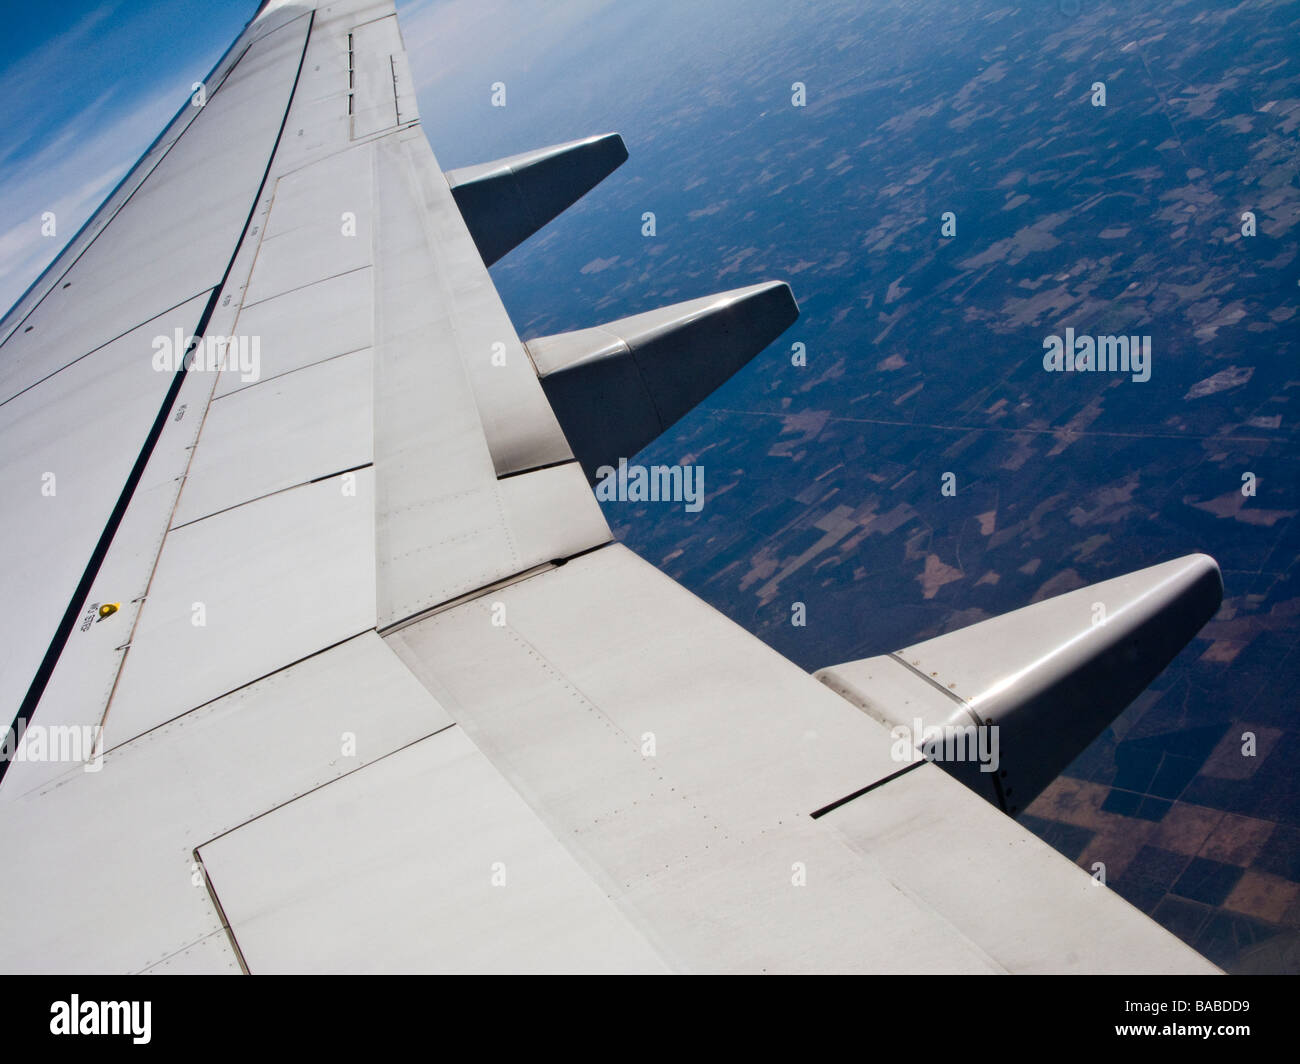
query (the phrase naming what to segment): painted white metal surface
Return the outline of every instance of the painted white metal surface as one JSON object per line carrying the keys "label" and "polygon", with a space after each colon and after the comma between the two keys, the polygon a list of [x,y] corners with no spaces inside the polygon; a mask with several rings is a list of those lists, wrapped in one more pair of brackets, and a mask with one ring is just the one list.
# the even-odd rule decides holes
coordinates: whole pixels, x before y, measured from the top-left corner
{"label": "painted white metal surface", "polygon": [[1160,973],[1214,974],[1216,967],[1045,843],[984,802],[936,766],[928,764],[827,814],[821,821],[836,830],[901,889],[960,930],[1003,969],[1015,974]]}
{"label": "painted white metal surface", "polygon": [[283,177],[276,184],[271,212],[244,303],[249,305],[371,264],[371,175],[370,148],[364,145],[326,158]]}
{"label": "painted white metal surface", "polygon": [[236,975],[243,971],[228,934],[224,929],[208,936],[149,967],[142,970],[139,975]]}
{"label": "painted white metal surface", "polygon": [[[399,630],[387,639],[485,753],[584,862],[602,872],[615,898],[654,930],[677,968],[700,971],[1208,970],[1194,953],[1115,895],[1092,887],[1089,876],[929,764],[879,784],[912,761],[893,761],[889,733],[811,679],[619,545],[613,545]],[[880,785],[815,821],[811,814],[872,784]],[[1025,909],[1028,930],[1015,924]]]}
{"label": "painted white metal surface", "polygon": [[[532,566],[608,541],[609,531],[568,448],[429,149],[418,131],[375,143],[379,207],[376,225],[376,348],[375,437],[379,614],[381,628]],[[558,461],[566,465],[498,478],[500,474]]]}
{"label": "painted white metal surface", "polygon": [[[231,694],[108,753],[97,773],[74,768],[41,792],[0,803],[0,841],[10,866],[23,872],[3,878],[6,918],[0,941],[0,970],[31,972],[134,972],[165,963],[181,966],[185,951],[223,931],[194,857],[195,847],[449,725],[450,720],[372,632],[350,641]],[[229,956],[225,949],[209,941],[210,957],[190,959],[208,969]],[[355,753],[343,744],[354,735]]]}
{"label": "painted white metal surface", "polygon": [[[388,640],[496,766],[622,905],[653,930],[676,968],[695,971],[904,970],[985,970],[987,961],[960,936],[911,903],[808,816],[813,810],[897,771],[884,730],[620,545],[613,545],[399,630]],[[795,885],[803,865],[814,890]]]}
{"label": "painted white metal surface", "polygon": [[304,657],[374,627],[373,473],[365,469],[272,495],[172,531],[168,535],[105,721],[105,743],[112,747]]}
{"label": "painted white metal surface", "polygon": [[[372,340],[372,276],[368,267],[305,286],[242,309],[238,321],[239,333],[260,339],[261,363],[260,382],[336,357],[370,347]],[[216,398],[253,386],[234,369],[221,373],[215,393]]]}
{"label": "painted white metal surface", "polygon": [[381,17],[389,6],[382,2],[376,5],[336,4],[315,11],[312,31],[289,121],[275,160],[278,172],[285,174],[351,145],[350,86],[348,35],[366,18]]}
{"label": "painted white metal surface", "polygon": [[[457,377],[468,385],[480,426],[479,432],[498,476],[570,459],[572,455],[538,381],[422,131],[416,129],[398,133],[375,143],[377,212],[376,235],[378,345],[382,369],[419,356],[430,365],[431,378],[444,383]],[[422,392],[410,399],[428,405],[432,397],[421,379]]]}
{"label": "painted white metal surface", "polygon": [[[96,726],[101,723],[154,570],[213,387],[214,373],[191,370],[186,376],[126,512],[87,595],[77,605],[82,620],[63,649],[38,707],[42,726]],[[10,796],[39,785],[61,770],[59,764],[21,762],[11,764],[0,787],[0,796]],[[207,332],[212,335],[231,335],[240,308],[230,296],[218,300]],[[245,240],[231,267],[230,287],[241,288],[252,264],[257,242]],[[121,603],[118,613],[83,632],[84,618],[102,603]]]}
{"label": "painted white metal surface", "polygon": [[[601,758],[588,759],[582,748],[590,742],[625,749],[639,772],[627,778],[627,798],[574,795],[576,801],[626,805],[659,777],[732,819],[735,831],[758,831],[786,817],[804,815],[896,771],[882,728],[809,679],[806,674],[623,547],[615,543],[554,569],[395,631],[389,639],[420,677],[446,694],[445,704],[464,707],[457,718],[488,754],[539,766],[559,758],[547,772],[551,786],[566,794],[587,771],[600,771]],[[640,753],[643,733],[653,732],[656,754],[647,758]],[[549,735],[524,734],[526,719]]]}
{"label": "painted white metal surface", "polygon": [[[212,389],[215,374],[192,370],[186,375],[126,512],[88,593],[76,605],[80,622],[65,645],[38,705],[41,727],[94,727],[101,723],[155,566]],[[229,292],[217,302],[207,331],[208,335],[232,335],[239,307],[232,293],[243,289],[257,248],[257,241],[245,239],[230,266]],[[8,797],[40,785],[62,769],[58,763],[18,762],[11,764],[0,788],[0,795]],[[86,619],[102,603],[121,603],[118,613],[83,630]],[[99,448],[85,452],[83,466],[91,472],[114,448],[101,440]],[[103,354],[96,352],[35,389],[39,392]],[[183,324],[185,337],[192,333],[203,299],[198,298],[193,309],[193,320],[172,322],[168,333]],[[258,228],[268,206],[258,206],[251,226]],[[104,407],[103,412],[116,412],[115,427],[121,422],[122,410]],[[262,32],[267,20],[261,20],[250,36]],[[285,102],[269,99],[264,105],[285,107]],[[242,54],[246,45],[240,42],[231,53]],[[47,642],[53,634],[52,628],[41,633]],[[90,549],[77,562],[84,566]],[[130,431],[120,427],[116,431],[125,437]],[[143,354],[153,357],[152,343]],[[269,20],[272,26],[285,21],[280,18]],[[148,424],[136,426],[142,434]]]}
{"label": "painted white metal surface", "polygon": [[583,474],[575,462],[501,480],[486,479],[481,487],[415,504],[401,511],[390,508],[377,515],[379,626],[385,628],[468,592],[556,559],[563,559],[610,538],[602,515]]}
{"label": "painted white metal surface", "polygon": [[173,522],[174,528],[266,495],[372,462],[372,359],[369,351],[359,351],[280,376],[211,402]]}
{"label": "painted white metal surface", "polygon": [[[97,729],[101,724],[135,625],[168,518],[175,503],[178,483],[172,482],[140,490],[120,531],[120,548],[107,559],[81,611],[75,630],[50,679],[33,720],[43,728]],[[55,761],[15,759],[8,767],[0,794],[5,797],[29,791],[66,772],[69,765]],[[104,603],[121,604],[113,615],[99,619],[96,611]],[[86,760],[94,757],[96,742],[84,743],[77,756]]]}
{"label": "painted white metal surface", "polygon": [[457,727],[451,727],[200,847],[199,854],[251,973],[303,972],[653,972],[667,970],[661,959]]}
{"label": "painted white metal surface", "polygon": [[353,139],[363,139],[394,128],[418,118],[413,85],[395,14],[359,24],[352,34],[353,97],[351,110]]}
{"label": "painted white metal surface", "polygon": [[0,407],[0,490],[6,500],[5,520],[0,523],[0,564],[4,567],[5,607],[0,613],[0,706],[7,708],[6,726],[18,708],[142,446],[174,374],[153,369],[151,339],[178,329],[188,336],[198,319],[207,296],[201,296],[137,329]]}

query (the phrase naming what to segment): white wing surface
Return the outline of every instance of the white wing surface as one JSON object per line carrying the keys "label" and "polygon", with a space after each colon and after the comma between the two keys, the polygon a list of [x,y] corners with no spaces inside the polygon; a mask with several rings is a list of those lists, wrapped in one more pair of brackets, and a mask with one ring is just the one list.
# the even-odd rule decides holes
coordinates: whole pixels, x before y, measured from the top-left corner
{"label": "white wing surface", "polygon": [[0,326],[0,476],[6,500],[0,689],[12,728],[0,797],[1,969],[93,972],[476,971],[852,971],[943,972],[1214,971],[1206,961],[1007,817],[1007,788],[930,763],[889,729],[913,718],[1006,727],[1004,755],[1026,798],[1162,667],[1218,603],[1217,568],[1196,557],[1101,587],[1119,620],[1095,630],[1082,597],[1044,602],[994,637],[975,629],[811,677],[613,541],[589,483],[600,465],[636,452],[786,328],[798,312],[784,284],[757,286],[522,345],[486,269],[626,158],[618,136],[593,137],[444,175],[425,139],[391,2],[266,3],[209,78],[204,106],[187,105],[86,227]]}

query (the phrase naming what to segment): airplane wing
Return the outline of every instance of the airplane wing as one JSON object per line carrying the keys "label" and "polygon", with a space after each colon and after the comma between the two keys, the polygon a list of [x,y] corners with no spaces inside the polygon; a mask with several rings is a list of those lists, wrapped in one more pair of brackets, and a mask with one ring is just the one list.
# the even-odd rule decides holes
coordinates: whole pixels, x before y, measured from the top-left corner
{"label": "airplane wing", "polygon": [[[0,325],[0,436],[6,511],[0,688],[11,716],[0,788],[0,846],[8,856],[0,968],[29,972],[542,971],[1212,972],[1213,966],[1010,818],[1168,662],[1217,606],[1222,587],[1211,559],[1183,558],[881,657],[805,673],[613,540],[590,485],[673,423],[792,323],[798,307],[780,282],[712,295],[572,333],[521,344],[486,268],[614,170],[627,155],[617,135],[594,137],[444,174],[423,133],[397,19],[388,1],[266,2],[206,81],[84,229]],[[947,758],[912,722],[976,742],[978,760]]]}

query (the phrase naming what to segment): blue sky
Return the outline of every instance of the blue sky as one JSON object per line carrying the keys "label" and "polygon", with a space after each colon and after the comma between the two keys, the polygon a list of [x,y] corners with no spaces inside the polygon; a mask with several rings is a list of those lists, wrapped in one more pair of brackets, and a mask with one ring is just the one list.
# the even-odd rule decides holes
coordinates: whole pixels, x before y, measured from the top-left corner
{"label": "blue sky", "polygon": [[[184,0],[163,0],[147,4],[122,1],[102,3],[71,0],[67,3],[16,5],[6,14],[13,50],[0,76],[0,95],[6,101],[0,119],[0,301],[6,310],[65,245],[188,98],[190,86],[208,72],[257,6],[247,0],[210,0],[200,6]],[[42,212],[55,211],[58,227],[53,239],[41,235]]]}
{"label": "blue sky", "polygon": [[[7,19],[15,47],[0,76],[0,227],[0,312],[6,312],[88,218],[189,97],[192,85],[208,73],[257,8],[257,0],[106,0],[71,0],[65,3],[16,6]],[[526,73],[580,21],[608,0],[572,0],[522,7],[513,0],[417,0],[397,5],[423,109],[438,102],[440,87],[457,84],[468,91],[465,74],[486,53],[500,55],[503,69]],[[461,140],[481,141],[464,109],[442,109],[444,131],[460,126]],[[476,161],[470,142],[443,161],[447,166]],[[54,239],[41,235],[41,215],[53,210],[58,223]],[[502,18],[508,18],[518,32],[502,37]]]}
{"label": "blue sky", "polygon": [[[723,66],[721,32],[751,22],[757,5],[778,22],[790,17],[784,0],[716,0],[701,8],[685,0],[642,5],[603,0],[399,0],[396,8],[417,87],[424,128],[444,168],[466,165],[542,145],[615,129],[643,149],[651,138],[652,104],[679,93],[682,84]],[[208,73],[257,8],[257,0],[71,0],[60,4],[24,5],[9,17],[15,48],[0,77],[5,106],[0,113],[0,312],[6,312],[94,211],[187,99],[193,84]],[[496,78],[508,79],[511,96],[506,110],[486,107],[490,83]],[[54,210],[58,227],[54,239],[41,236],[41,215]],[[637,158],[625,168],[625,179],[636,179]],[[773,78],[784,93],[785,71]]]}

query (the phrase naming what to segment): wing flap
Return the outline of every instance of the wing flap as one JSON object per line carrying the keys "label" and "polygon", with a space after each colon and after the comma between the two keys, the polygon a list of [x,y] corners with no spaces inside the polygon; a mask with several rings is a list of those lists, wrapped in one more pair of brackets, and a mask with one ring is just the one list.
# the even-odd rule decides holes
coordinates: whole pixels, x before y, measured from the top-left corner
{"label": "wing flap", "polygon": [[[611,545],[388,634],[387,641],[490,760],[677,968],[694,971],[1009,971],[1110,969],[1207,970],[1193,952],[1034,837],[910,752],[897,760],[887,731],[808,676],[619,545]],[[973,915],[969,896],[936,887],[946,881],[979,883],[979,903],[997,912]],[[1002,935],[1022,907],[1034,911],[1033,935]],[[946,829],[934,847],[905,818],[928,828],[925,810]],[[878,796],[887,796],[886,816],[873,813]],[[857,827],[861,816],[886,842]]]}

